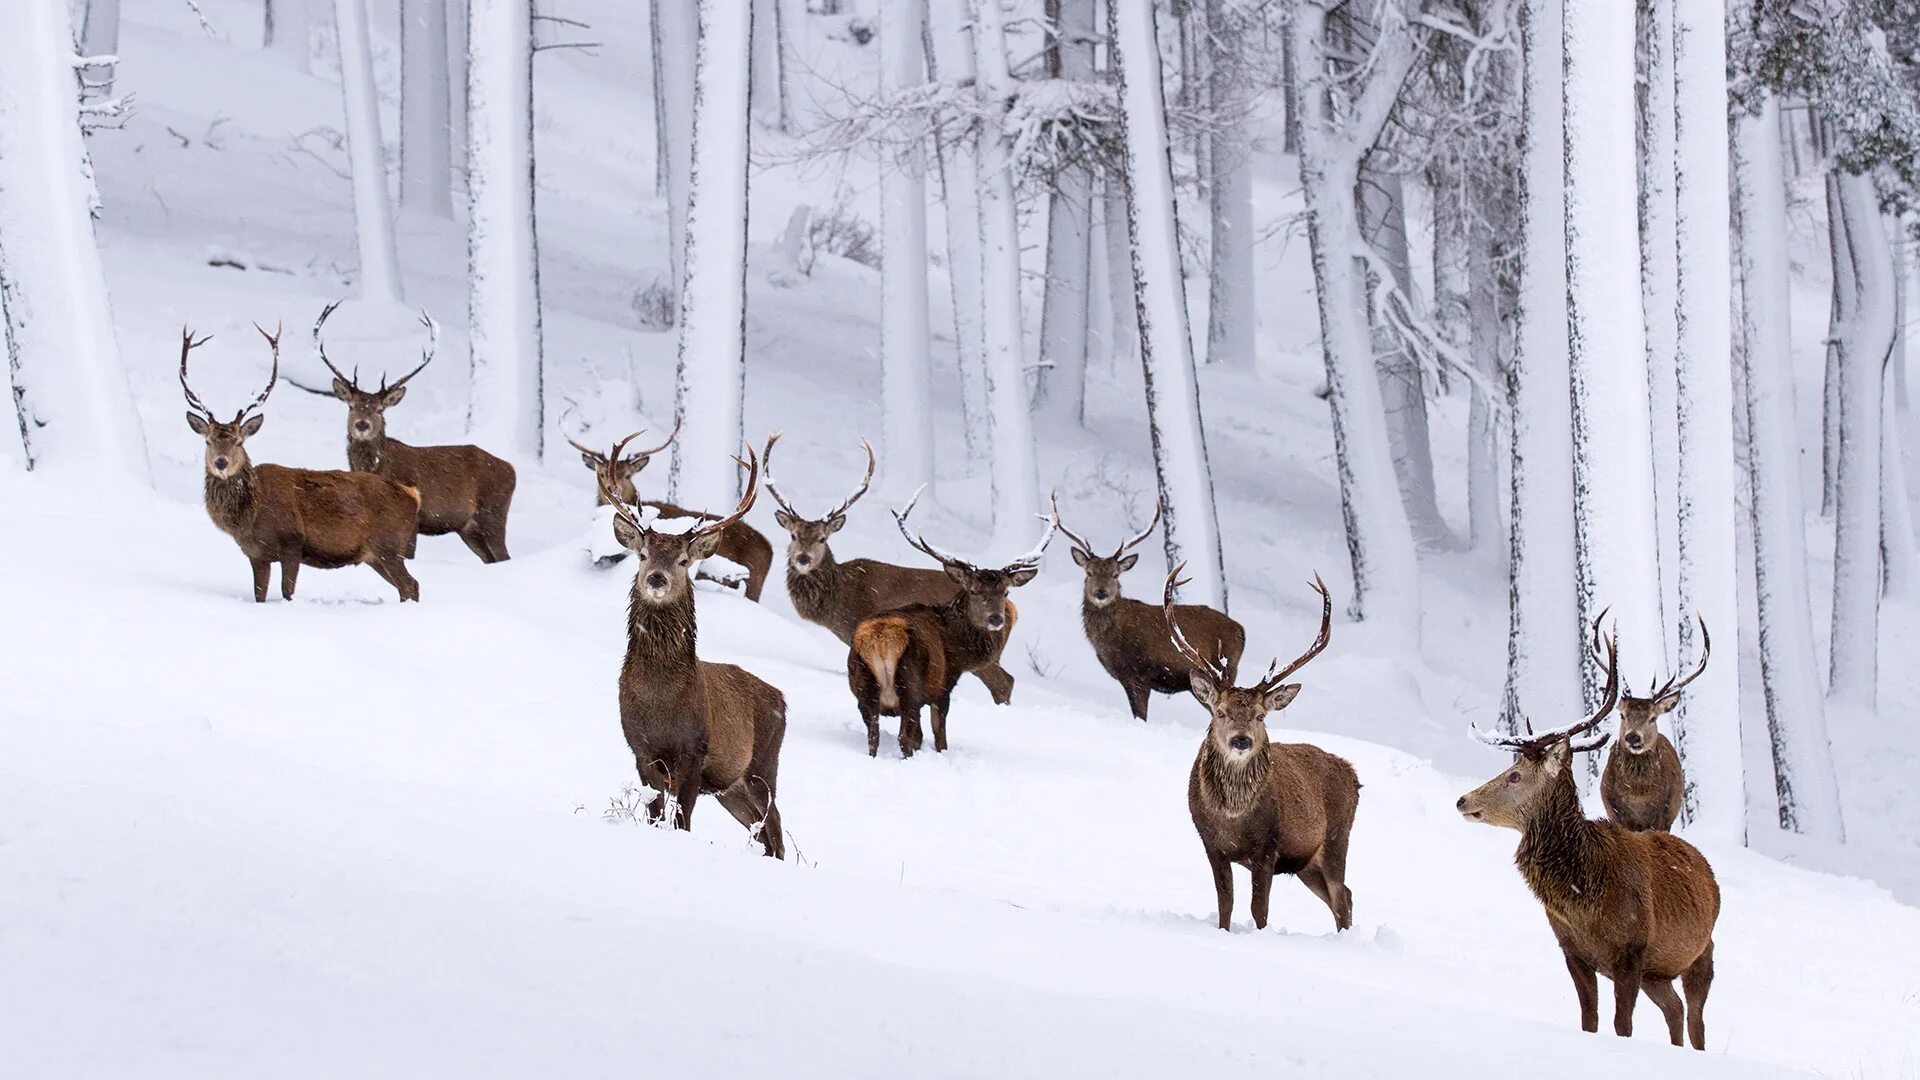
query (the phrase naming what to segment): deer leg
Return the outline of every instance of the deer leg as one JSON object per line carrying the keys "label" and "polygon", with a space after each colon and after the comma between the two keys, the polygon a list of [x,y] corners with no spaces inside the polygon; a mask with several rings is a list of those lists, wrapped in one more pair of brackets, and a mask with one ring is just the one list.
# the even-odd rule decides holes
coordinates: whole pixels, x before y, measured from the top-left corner
{"label": "deer leg", "polygon": [[1671,1043],[1676,1046],[1684,1046],[1682,1032],[1685,1009],[1673,986],[1672,980],[1643,976],[1641,986],[1646,995],[1660,1008],[1667,1023]]}
{"label": "deer leg", "polygon": [[281,574],[282,595],[284,600],[291,601],[294,597],[297,578],[301,563],[298,558],[282,560],[280,564]]}
{"label": "deer leg", "polygon": [[1598,998],[1597,973],[1594,967],[1575,956],[1562,945],[1566,965],[1574,983],[1580,1007],[1582,1031],[1595,1034],[1598,1030]]}
{"label": "deer leg", "polygon": [[973,671],[974,675],[988,690],[995,705],[1004,705],[1010,702],[1015,679],[996,661]]}
{"label": "deer leg", "polygon": [[1151,693],[1150,688],[1143,683],[1128,683],[1122,685],[1127,696],[1130,710],[1133,716],[1143,722],[1148,720],[1148,709]]}
{"label": "deer leg", "polygon": [[701,754],[684,753],[673,763],[671,781],[671,792],[677,805],[675,820],[676,828],[690,832],[692,811],[702,788],[704,760]]}
{"label": "deer leg", "polygon": [[747,776],[723,793],[716,793],[716,800],[751,833],[757,830],[759,840],[766,855],[778,858],[784,858],[784,848],[778,816],[755,777]]}
{"label": "deer leg", "polygon": [[1614,1028],[1617,1036],[1630,1037],[1632,1033],[1634,1009],[1641,989],[1641,970],[1637,964],[1629,962],[1616,966],[1611,976],[1613,980],[1615,1001]]}
{"label": "deer leg", "polygon": [[271,563],[263,559],[250,559],[253,574],[255,599],[257,603],[265,603],[270,579]]}
{"label": "deer leg", "polygon": [[860,707],[861,717],[867,732],[867,748],[870,759],[876,757],[880,731],[878,710],[862,701]]}
{"label": "deer leg", "polygon": [[923,744],[924,739],[920,719],[920,703],[907,697],[902,693],[898,710],[899,720],[899,747],[903,758],[910,758]]}
{"label": "deer leg", "polygon": [[1309,890],[1325,904],[1334,915],[1337,930],[1346,928],[1341,922],[1339,906],[1335,898],[1334,887],[1328,880],[1324,871],[1317,862],[1301,869],[1296,876]]}
{"label": "deer leg", "polygon": [[667,792],[670,786],[670,779],[663,762],[656,758],[642,760],[636,755],[638,773],[643,783],[657,794],[647,803],[648,824],[656,825],[661,821],[666,811]]}
{"label": "deer leg", "polygon": [[411,599],[417,603],[421,597],[418,584],[407,569],[404,560],[397,556],[385,556],[375,564],[376,571],[396,586],[401,603]]}
{"label": "deer leg", "polygon": [[1216,894],[1219,930],[1229,931],[1233,906],[1233,894],[1232,863],[1224,857],[1208,850],[1207,855],[1212,873]]}
{"label": "deer leg", "polygon": [[1272,862],[1268,861],[1255,864],[1250,867],[1252,886],[1251,909],[1256,929],[1265,929],[1268,921],[1269,903],[1274,873]]}
{"label": "deer leg", "polygon": [[491,563],[495,561],[481,528],[477,522],[470,522],[467,526],[459,530],[457,534],[470,550],[484,563]]}
{"label": "deer leg", "polygon": [[1710,941],[1706,950],[1682,975],[1681,980],[1686,1000],[1688,1033],[1692,1049],[1705,1050],[1704,1021],[1704,1007],[1714,975],[1713,945]]}
{"label": "deer leg", "polygon": [[943,695],[930,705],[930,717],[936,752],[944,753],[948,747],[946,733],[947,717],[951,701],[950,692]]}

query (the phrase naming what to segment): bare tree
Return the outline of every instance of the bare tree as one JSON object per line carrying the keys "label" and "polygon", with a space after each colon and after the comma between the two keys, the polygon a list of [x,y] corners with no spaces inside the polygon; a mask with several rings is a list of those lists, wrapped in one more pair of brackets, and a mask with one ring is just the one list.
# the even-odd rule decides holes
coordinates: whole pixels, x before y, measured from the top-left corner
{"label": "bare tree", "polygon": [[1246,69],[1250,18],[1234,0],[1208,0],[1210,99],[1212,112],[1218,119],[1208,136],[1208,151],[1211,230],[1207,363],[1242,369],[1253,367],[1255,342],[1255,300],[1252,142],[1247,134],[1248,118],[1240,115],[1254,92]]}
{"label": "bare tree", "polygon": [[413,0],[400,11],[402,67],[400,194],[402,205],[448,219],[452,217],[452,168],[447,10],[448,0]]}
{"label": "bare tree", "polygon": [[[1040,364],[1036,385],[1036,405],[1053,420],[1077,426],[1083,423],[1088,335],[1088,285],[1091,267],[1091,207],[1096,180],[1090,163],[1078,161],[1055,176],[1049,198],[1047,265],[1040,340]],[[1094,76],[1094,0],[1055,0],[1058,11],[1050,53],[1054,78],[1089,82]]]}
{"label": "bare tree", "polygon": [[655,104],[663,118],[668,228],[670,286],[676,298],[685,291],[686,255],[690,199],[695,90],[694,59],[698,50],[699,0],[655,0],[657,50],[655,54],[659,98]]}
{"label": "bare tree", "polygon": [[[970,463],[987,461],[992,450],[987,413],[979,206],[979,166],[977,132],[970,126],[945,126],[938,136],[943,219],[965,442]],[[929,72],[935,80],[961,87],[973,85],[976,68],[971,37],[971,23],[959,2],[938,2],[927,8],[927,52]]]}
{"label": "bare tree", "polygon": [[[883,239],[881,327],[884,481],[889,489],[902,496],[935,477],[931,389],[926,204],[923,150],[917,143],[882,165],[882,225]],[[925,10],[922,0],[895,0],[881,10],[882,93],[895,95],[923,83]]]}
{"label": "bare tree", "polygon": [[343,99],[354,194],[361,295],[366,298],[398,303],[403,297],[396,239],[379,121],[378,98],[373,69],[365,0],[334,0],[340,52]]}

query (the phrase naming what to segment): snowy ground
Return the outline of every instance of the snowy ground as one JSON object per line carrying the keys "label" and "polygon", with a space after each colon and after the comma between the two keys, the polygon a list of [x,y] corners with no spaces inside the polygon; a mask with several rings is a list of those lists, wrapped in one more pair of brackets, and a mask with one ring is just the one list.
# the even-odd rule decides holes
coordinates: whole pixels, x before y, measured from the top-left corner
{"label": "snowy ground", "polygon": [[[338,125],[338,89],[244,46],[206,37],[177,5],[130,5],[123,77],[142,105],[127,131],[95,137],[107,216],[101,235],[158,491],[109,491],[2,472],[0,661],[0,1045],[17,1075],[593,1075],[719,1063],[785,1074],[1362,1075],[1609,1074],[1912,1076],[1920,1073],[1920,913],[1894,898],[1920,899],[1912,676],[1888,670],[1882,722],[1835,723],[1854,845],[1806,852],[1759,832],[1759,847],[1882,884],[1813,872],[1746,850],[1707,848],[1726,895],[1705,1055],[1671,1050],[1650,1006],[1633,1041],[1587,1036],[1546,924],[1509,863],[1513,835],[1461,823],[1452,800],[1502,763],[1461,736],[1497,702],[1505,618],[1500,569],[1466,553],[1430,557],[1422,658],[1388,654],[1368,628],[1342,623],[1284,724],[1354,762],[1365,786],[1351,856],[1357,927],[1336,938],[1326,909],[1294,883],[1277,887],[1273,927],[1255,934],[1242,905],[1233,935],[1212,929],[1212,893],[1183,794],[1203,716],[1191,700],[1156,699],[1152,724],[1134,723],[1078,633],[1078,575],[1061,549],[1019,599],[1016,705],[997,710],[974,683],[961,689],[948,755],[869,761],[832,637],[794,620],[777,582],[763,605],[702,593],[702,654],[744,664],[785,691],[791,716],[780,790],[793,863],[755,859],[737,825],[704,800],[692,838],[602,819],[633,777],[613,698],[629,569],[588,569],[589,477],[570,450],[522,466],[508,564],[481,568],[453,538],[425,539],[415,568],[426,602],[402,608],[369,570],[306,573],[295,603],[250,604],[246,563],[198,507],[200,443],[184,427],[173,370],[181,321],[218,335],[196,358],[196,384],[212,406],[252,392],[266,360],[245,324],[285,317],[294,341],[353,264],[348,186],[289,142],[314,125]],[[662,211],[653,198],[640,17],[604,0],[568,6],[610,43],[599,57],[542,54],[541,235],[554,394],[618,430],[667,413],[672,339],[636,330],[628,298],[660,271]],[[1205,382],[1236,612],[1256,654],[1296,652],[1312,630],[1311,570],[1340,590],[1345,563],[1299,243],[1261,249],[1272,297],[1261,373]],[[804,508],[838,497],[858,474],[858,433],[878,431],[872,389],[877,287],[866,269],[827,259],[812,282],[783,290],[751,272],[749,432],[783,428],[782,486]],[[1094,388],[1092,433],[1044,432],[1043,476],[1095,540],[1144,520],[1149,475],[1137,384],[1123,371]],[[454,226],[402,215],[409,297],[441,314],[449,340],[391,423],[413,442],[455,438],[462,416],[462,241]],[[344,407],[281,387],[253,449],[262,461],[338,466]],[[370,369],[415,355],[409,313],[348,304],[330,325],[330,352]],[[755,178],[754,259],[798,201],[831,201],[832,170],[785,170]],[[957,549],[979,541],[957,430],[941,431],[946,463],[926,527]],[[835,549],[907,560],[873,495]],[[204,3],[221,33],[250,44],[252,6]],[[841,42],[821,62],[850,79],[872,58]],[[1887,655],[1920,636],[1914,612],[1894,607]],[[1269,221],[1293,208],[1287,182],[1261,189]],[[1151,552],[1127,583],[1141,597],[1162,571]],[[288,372],[315,385],[320,367],[297,349]],[[206,266],[214,252],[290,273]],[[750,520],[781,542],[765,505]]]}

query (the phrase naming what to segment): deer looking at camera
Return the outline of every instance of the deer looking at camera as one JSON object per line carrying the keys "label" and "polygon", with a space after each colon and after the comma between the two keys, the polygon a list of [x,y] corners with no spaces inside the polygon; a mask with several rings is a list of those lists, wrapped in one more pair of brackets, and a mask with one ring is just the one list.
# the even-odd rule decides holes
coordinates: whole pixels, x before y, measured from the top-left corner
{"label": "deer looking at camera", "polygon": [[[1695,847],[1665,831],[1635,831],[1611,821],[1586,818],[1573,779],[1572,754],[1599,749],[1610,738],[1607,732],[1592,733],[1614,708],[1620,692],[1616,644],[1610,635],[1604,644],[1608,680],[1598,710],[1576,725],[1536,735],[1495,735],[1473,730],[1480,740],[1515,753],[1512,766],[1457,801],[1457,808],[1469,820],[1514,829],[1522,834],[1514,861],[1545,912],[1576,988],[1584,1031],[1598,1031],[1598,974],[1611,978],[1615,990],[1614,1029],[1619,1036],[1631,1036],[1633,1009],[1642,990],[1662,1010],[1673,1045],[1682,1045],[1682,1020],[1694,1049],[1704,1049],[1704,1007],[1714,975],[1713,929],[1720,909],[1720,893],[1710,865]],[[1677,977],[1685,992],[1685,1007],[1671,984]]]}
{"label": "deer looking at camera", "polygon": [[419,532],[425,535],[457,534],[484,564],[508,560],[506,525],[517,478],[513,465],[473,445],[415,447],[388,436],[384,413],[405,398],[408,382],[433,361],[437,346],[437,324],[423,311],[420,319],[430,335],[421,363],[390,386],[383,375],[380,387],[372,391],[359,387],[356,374],[350,378],[332,364],[325,351],[322,334],[325,323],[341,302],[335,301],[324,308],[312,330],[314,348],[333,377],[332,394],[348,405],[348,462],[351,469],[385,476],[420,491]]}
{"label": "deer looking at camera", "polygon": [[[789,597],[799,617],[829,630],[844,643],[851,644],[853,632],[862,620],[881,612],[918,604],[938,606],[956,596],[956,582],[943,570],[902,566],[870,559],[837,560],[828,542],[845,525],[847,512],[868,492],[877,461],[872,446],[862,441],[868,457],[864,478],[851,494],[819,518],[809,518],[797,511],[781,494],[771,467],[771,453],[777,434],[768,442],[765,487],[778,505],[774,520],[789,533],[786,581]],[[996,705],[1009,703],[1015,679],[999,663],[1011,624],[997,635],[998,645],[989,661],[971,673],[987,687]]]}
{"label": "deer looking at camera", "polygon": [[[1085,572],[1082,606],[1083,629],[1103,668],[1122,686],[1134,717],[1145,722],[1151,693],[1177,694],[1189,691],[1194,668],[1168,638],[1165,613],[1158,607],[1122,596],[1119,577],[1136,565],[1139,555],[1127,553],[1150,535],[1161,517],[1158,503],[1146,528],[1117,547],[1110,556],[1095,555],[1093,545],[1061,524],[1061,532],[1073,543],[1072,558]],[[1173,609],[1185,635],[1204,654],[1222,661],[1225,683],[1232,684],[1245,643],[1244,628],[1228,616],[1207,606],[1182,604]]]}
{"label": "deer looking at camera", "polygon": [[[1610,751],[1599,789],[1609,819],[1630,829],[1670,831],[1682,810],[1685,786],[1682,764],[1674,744],[1658,730],[1658,719],[1679,704],[1681,691],[1705,671],[1710,654],[1710,640],[1704,619],[1700,620],[1702,649],[1697,668],[1683,679],[1669,678],[1664,685],[1650,687],[1650,694],[1641,698],[1622,690],[1618,703],[1620,738]],[[1593,634],[1596,656],[1599,650],[1598,620]]]}
{"label": "deer looking at camera", "polygon": [[[581,455],[583,462],[596,475],[597,505],[636,505],[656,510],[661,519],[697,518],[708,521],[717,520],[716,516],[656,500],[640,500],[632,478],[649,464],[652,456],[665,450],[676,438],[681,426],[679,417],[664,443],[650,449],[628,452],[625,447],[643,432],[635,432],[615,442],[607,453],[593,450],[565,434],[568,441]],[[723,530],[715,554],[742,567],[748,574],[743,588],[748,599],[758,601],[771,568],[772,546],[764,535],[742,521],[736,521]],[[702,567],[696,575],[725,584],[729,579],[711,575]],[[560,418],[564,436],[566,413]]]}
{"label": "deer looking at camera", "polygon": [[1352,895],[1344,880],[1349,840],[1359,796],[1358,776],[1348,761],[1311,745],[1269,742],[1266,715],[1289,706],[1303,687],[1284,681],[1320,654],[1330,642],[1332,604],[1328,590],[1317,574],[1312,585],[1323,599],[1321,625],[1315,640],[1301,656],[1282,669],[1276,657],[1263,678],[1251,687],[1236,687],[1224,662],[1197,649],[1183,631],[1174,597],[1184,563],[1169,573],[1163,592],[1163,631],[1191,668],[1191,692],[1211,713],[1210,725],[1190,772],[1188,795],[1190,813],[1213,872],[1219,929],[1229,930],[1233,906],[1233,864],[1248,868],[1252,881],[1251,909],[1256,928],[1267,926],[1271,883],[1276,874],[1293,874],[1331,910],[1338,931],[1352,926]]}
{"label": "deer looking at camera", "polygon": [[419,600],[419,585],[404,565],[416,545],[419,496],[415,489],[369,473],[296,469],[252,462],[244,444],[264,424],[263,406],[278,380],[279,337],[255,325],[272,350],[273,364],[268,385],[228,423],[219,422],[188,384],[189,352],[211,339],[183,329],[179,378],[188,407],[187,424],[206,441],[204,502],[212,523],[232,537],[252,564],[255,601],[265,603],[272,565],[280,565],[283,599],[292,600],[301,565],[329,569],[364,563],[397,589],[401,601]]}
{"label": "deer looking at camera", "polygon": [[650,820],[659,822],[673,799],[676,827],[688,830],[696,798],[709,792],[759,840],[766,855],[784,859],[784,836],[776,799],[778,763],[786,726],[786,703],[781,691],[736,665],[700,661],[697,656],[695,600],[689,573],[691,565],[714,554],[727,525],[741,521],[756,500],[760,464],[748,449],[746,490],[737,508],[725,518],[694,523],[685,532],[669,532],[643,520],[602,481],[602,494],[615,513],[613,530],[620,543],[635,554],[637,565],[628,612],[628,645],[618,682],[621,725],[643,782],[657,793],[647,807]]}
{"label": "deer looking at camera", "polygon": [[930,707],[935,751],[947,750],[946,726],[952,692],[960,677],[990,662],[999,653],[1018,616],[1008,597],[1009,590],[1032,581],[1059,522],[1052,517],[1034,549],[1000,568],[984,568],[940,550],[908,530],[906,522],[925,486],[900,510],[893,512],[899,531],[914,548],[937,560],[959,591],[942,604],[916,603],[861,619],[853,632],[847,664],[849,682],[867,730],[869,757],[877,756],[880,715],[898,715],[901,756],[910,757],[922,746],[921,707]]}

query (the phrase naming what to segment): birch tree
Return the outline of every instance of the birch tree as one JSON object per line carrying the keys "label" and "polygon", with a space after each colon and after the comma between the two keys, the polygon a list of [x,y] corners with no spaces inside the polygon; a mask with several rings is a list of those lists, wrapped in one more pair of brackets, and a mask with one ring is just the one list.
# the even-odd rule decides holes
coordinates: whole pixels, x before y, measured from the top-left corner
{"label": "birch tree", "polygon": [[686,273],[680,296],[677,410],[685,429],[673,448],[672,496],[684,506],[726,505],[739,498],[740,475],[732,461],[742,448],[745,383],[744,329],[748,207],[749,67],[752,37],[752,8],[735,0],[699,0],[686,245]]}
{"label": "birch tree", "polygon": [[281,54],[301,73],[311,73],[312,32],[317,20],[315,6],[325,0],[266,0],[264,12],[263,43],[269,48]]}
{"label": "birch tree", "polygon": [[146,482],[149,474],[142,427],[122,368],[104,272],[94,234],[92,167],[80,127],[81,105],[70,17],[64,0],[23,0],[11,6],[5,33],[0,33],[0,295],[4,295],[10,383],[27,468],[84,471],[101,482]]}
{"label": "birch tree", "polygon": [[1639,204],[1642,309],[1645,321],[1645,344],[1655,500],[1651,522],[1658,544],[1662,614],[1659,654],[1668,656],[1673,627],[1688,617],[1677,608],[1678,523],[1677,480],[1679,467],[1677,386],[1675,369],[1678,340],[1676,208],[1674,17],[1675,0],[1649,0],[1641,5],[1641,52],[1645,85],[1640,139]]}
{"label": "birch tree", "polygon": [[374,76],[365,0],[334,0],[340,54],[343,100],[354,198],[361,297],[399,303],[403,297],[395,231],[380,130],[378,96]]}
{"label": "birch tree", "polygon": [[[1373,319],[1371,328],[1376,374],[1387,422],[1388,438],[1398,489],[1417,542],[1442,549],[1452,546],[1451,534],[1438,508],[1426,398],[1426,382],[1420,360],[1383,317]],[[1372,253],[1366,286],[1371,297],[1383,276],[1407,290],[1412,280],[1411,256],[1407,233],[1403,178],[1397,173],[1376,170],[1363,164],[1359,174],[1359,216],[1362,241]]]}
{"label": "birch tree", "polygon": [[688,235],[695,98],[695,58],[699,45],[699,0],[657,0],[655,10],[658,47],[656,56],[664,137],[669,250],[670,286],[675,297],[684,295],[686,279],[686,248]]}
{"label": "birch tree", "polygon": [[447,9],[448,0],[409,0],[400,11],[402,68],[400,199],[403,206],[448,219],[452,217],[452,168]]}
{"label": "birch tree", "polygon": [[1176,212],[1166,120],[1166,104],[1152,0],[1110,0],[1110,24],[1126,126],[1125,186],[1133,288],[1168,566],[1187,563],[1189,601],[1226,609],[1227,585],[1181,275]]}
{"label": "birch tree", "polygon": [[449,144],[455,151],[449,166],[454,172],[450,178],[457,187],[465,184],[459,170],[464,168],[463,155],[468,142],[467,107],[468,85],[468,14],[470,0],[444,0],[447,7],[448,111]]}
{"label": "birch tree", "polygon": [[504,449],[536,459],[544,452],[544,374],[535,206],[532,75],[532,13],[530,0],[469,0],[467,189],[468,197],[468,316],[471,371],[468,432],[497,451]]}
{"label": "birch tree", "polygon": [[[933,422],[930,383],[930,332],[928,307],[926,196],[922,148],[917,144],[882,162],[882,297],[881,328],[884,482],[888,490],[901,496],[934,478]],[[895,95],[922,85],[925,15],[923,0],[895,0],[882,8],[880,32],[882,94]],[[765,54],[756,49],[756,61]]]}
{"label": "birch tree", "polygon": [[[990,459],[991,443],[987,414],[979,204],[979,168],[977,134],[971,127],[957,125],[943,129],[938,142],[947,265],[966,448],[969,462],[984,462]],[[927,49],[929,72],[934,79],[959,86],[973,85],[976,67],[971,37],[971,24],[961,3],[943,0],[927,8]]]}
{"label": "birch tree", "polygon": [[1231,0],[1208,0],[1207,24],[1211,33],[1210,92],[1213,113],[1220,118],[1208,135],[1209,195],[1211,214],[1211,232],[1207,363],[1249,370],[1254,364],[1255,310],[1252,142],[1248,135],[1249,119],[1237,115],[1250,91],[1245,59],[1247,21]]}
{"label": "birch tree", "polygon": [[[1036,397],[1040,409],[1054,422],[1080,426],[1084,423],[1085,381],[1088,344],[1092,211],[1096,179],[1088,163],[1074,163],[1054,177],[1048,208],[1048,243]],[[1094,76],[1094,0],[1060,0],[1052,52],[1054,78],[1089,82]]]}
{"label": "birch tree", "polygon": [[[791,108],[783,7],[783,0],[751,0],[753,5],[754,35],[750,72],[752,83],[750,98],[758,123],[775,130],[788,131],[791,125]],[[913,47],[918,50],[921,43],[916,39]],[[882,8],[883,19],[888,13]]]}

